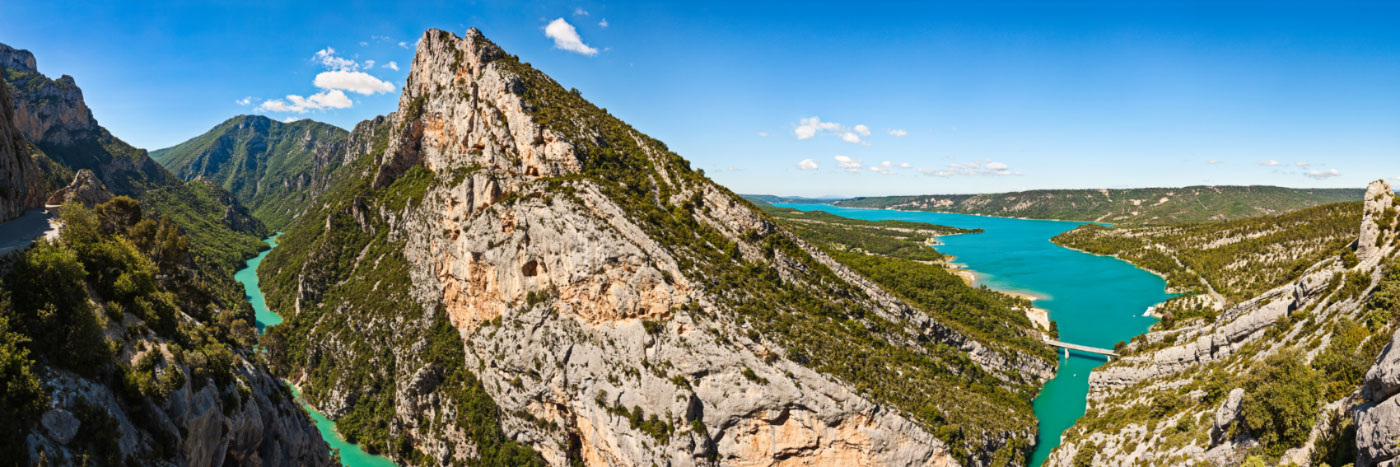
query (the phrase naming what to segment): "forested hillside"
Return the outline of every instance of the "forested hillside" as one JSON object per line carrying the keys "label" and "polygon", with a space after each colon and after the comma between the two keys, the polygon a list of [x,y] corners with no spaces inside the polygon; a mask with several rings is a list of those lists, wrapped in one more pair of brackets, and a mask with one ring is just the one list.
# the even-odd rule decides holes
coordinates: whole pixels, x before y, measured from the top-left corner
{"label": "forested hillside", "polygon": [[1361,200],[1362,190],[1350,189],[1298,189],[1267,186],[1192,186],[1180,188],[1041,190],[992,194],[962,195],[927,195],[854,198],[836,201],[831,204],[844,207],[931,211],[1040,219],[1070,220],[1132,225],[1156,225],[1231,220],[1278,214],[1309,207],[1330,203]]}
{"label": "forested hillside", "polygon": [[333,170],[340,165],[349,135],[347,131],[334,126],[305,119],[285,123],[256,115],[240,115],[223,122],[204,134],[172,147],[151,151],[151,157],[184,180],[206,179],[228,191],[242,204],[248,206],[254,215],[275,230],[281,228],[322,193],[312,187],[315,175]]}

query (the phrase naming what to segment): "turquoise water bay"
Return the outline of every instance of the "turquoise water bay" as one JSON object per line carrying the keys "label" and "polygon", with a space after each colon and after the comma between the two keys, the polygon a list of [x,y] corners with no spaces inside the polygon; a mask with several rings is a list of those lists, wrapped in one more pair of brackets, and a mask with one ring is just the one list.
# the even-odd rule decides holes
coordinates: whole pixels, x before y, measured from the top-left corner
{"label": "turquoise water bay", "polygon": [[[335,423],[305,402],[301,397],[300,391],[294,386],[288,384],[296,399],[311,416],[316,427],[333,452],[338,451],[343,465],[349,467],[393,467],[397,465],[387,458],[370,454],[356,445],[345,440],[335,429]],[[264,296],[260,289],[257,269],[263,259],[277,246],[276,235],[265,240],[271,248],[262,252],[247,262],[244,268],[235,273],[235,279],[244,285],[246,297],[255,310],[256,326],[259,333],[265,332],[267,327],[279,324],[283,321],[281,317],[268,309]]]}
{"label": "turquoise water bay", "polygon": [[[1048,310],[1050,319],[1056,321],[1062,342],[1107,348],[1144,332],[1157,319],[1143,316],[1147,308],[1170,298],[1160,277],[1118,259],[1093,255],[1064,248],[1050,242],[1051,237],[1082,224],[1074,222],[1033,220],[939,213],[843,208],[819,204],[784,204],[777,205],[806,211],[819,210],[850,218],[870,220],[899,220],[931,223],[966,228],[983,228],[983,233],[940,237],[939,251],[956,257],[954,262],[975,271],[978,285],[1036,296],[1035,307]],[[1084,413],[1090,371],[1105,362],[1104,358],[1072,352],[1067,360],[1061,351],[1059,373],[1042,388],[1033,405],[1039,424],[1038,442],[1029,465],[1040,465],[1059,441],[1060,435]]]}

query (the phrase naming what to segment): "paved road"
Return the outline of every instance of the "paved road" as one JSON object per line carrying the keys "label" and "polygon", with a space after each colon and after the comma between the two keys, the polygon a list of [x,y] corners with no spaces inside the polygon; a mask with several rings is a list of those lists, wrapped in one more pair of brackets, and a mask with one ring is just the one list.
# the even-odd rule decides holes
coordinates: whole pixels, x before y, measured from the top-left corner
{"label": "paved road", "polygon": [[56,217],[50,211],[56,212],[57,206],[47,208],[37,208],[29,210],[22,216],[0,224],[0,257],[12,252],[22,250],[39,238],[44,237],[56,239],[58,234],[58,226]]}

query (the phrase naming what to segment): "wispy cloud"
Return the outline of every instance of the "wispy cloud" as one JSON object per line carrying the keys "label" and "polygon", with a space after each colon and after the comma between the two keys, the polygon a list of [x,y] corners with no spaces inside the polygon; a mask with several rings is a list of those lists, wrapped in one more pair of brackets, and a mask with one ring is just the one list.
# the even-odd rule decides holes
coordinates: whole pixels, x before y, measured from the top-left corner
{"label": "wispy cloud", "polygon": [[1294,165],[1301,168],[1305,167],[1309,167],[1311,164],[1308,162],[1303,161],[1299,161],[1294,163]]}
{"label": "wispy cloud", "polygon": [[609,27],[609,24],[606,18],[603,18],[598,24],[601,28],[605,28]]}
{"label": "wispy cloud", "polygon": [[837,163],[837,167],[842,169],[850,173],[859,173],[863,165],[863,161],[854,159],[848,156],[839,155],[832,157]]}
{"label": "wispy cloud", "polygon": [[771,134],[765,131],[759,131],[761,132],[757,132],[757,135],[761,137],[767,137]]}
{"label": "wispy cloud", "polygon": [[261,103],[256,110],[274,112],[289,112],[301,114],[313,110],[350,108],[354,103],[340,90],[328,90],[305,97],[298,95],[288,95],[283,99],[270,99]]}
{"label": "wispy cloud", "polygon": [[588,16],[589,12],[580,7],[577,7],[573,13],[573,14],[577,16]]}
{"label": "wispy cloud", "polygon": [[1322,180],[1341,175],[1340,171],[1336,169],[1328,169],[1326,170],[1318,169],[1306,171],[1304,175],[1313,179]]}
{"label": "wispy cloud", "polygon": [[394,86],[367,73],[358,71],[328,71],[317,74],[312,84],[321,89],[350,91],[365,95],[390,92],[394,90]]}
{"label": "wispy cloud", "polygon": [[394,71],[399,71],[399,67],[395,61],[389,61],[383,67]]}
{"label": "wispy cloud", "polygon": [[806,140],[824,134],[836,134],[839,138],[848,143],[868,145],[861,137],[871,135],[869,127],[862,124],[858,124],[848,129],[839,123],[822,121],[818,115],[800,119],[798,124],[793,131],[794,136],[800,140]]}
{"label": "wispy cloud", "polygon": [[581,39],[574,26],[570,24],[563,18],[558,18],[547,25],[545,29],[546,36],[552,39],[556,48],[589,56],[593,56],[597,54],[598,50],[585,44]]}
{"label": "wispy cloud", "polygon": [[796,164],[798,168],[805,171],[810,171],[819,169],[819,165],[814,159],[808,158],[800,161]]}
{"label": "wispy cloud", "polygon": [[897,137],[902,137],[907,136],[908,132],[903,129],[892,129],[887,132],[891,135]]}
{"label": "wispy cloud", "polygon": [[236,103],[241,106],[249,105],[255,100],[252,96],[248,96],[241,99],[236,100]]}
{"label": "wispy cloud", "polygon": [[1264,166],[1272,167],[1281,165],[1280,161],[1274,160],[1265,160],[1259,162],[1259,165]]}
{"label": "wispy cloud", "polygon": [[1207,161],[1207,164],[1212,165],[1217,165],[1222,164],[1222,161],[1212,159],[1212,160]]}
{"label": "wispy cloud", "polygon": [[975,161],[977,162],[954,163],[949,164],[946,168],[938,169],[930,169],[924,168],[918,169],[919,172],[930,176],[947,177],[963,175],[972,176],[976,175],[985,176],[1000,176],[1019,175],[1019,172],[1013,172],[1007,164],[1001,162],[991,161]]}

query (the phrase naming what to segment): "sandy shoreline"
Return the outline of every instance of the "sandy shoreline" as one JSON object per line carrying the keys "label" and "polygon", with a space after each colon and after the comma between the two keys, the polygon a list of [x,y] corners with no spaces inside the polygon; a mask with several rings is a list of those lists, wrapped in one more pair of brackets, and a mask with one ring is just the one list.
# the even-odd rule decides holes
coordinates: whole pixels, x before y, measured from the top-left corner
{"label": "sandy shoreline", "polygon": [[[1026,299],[1032,303],[1032,307],[1025,309],[1026,316],[1042,330],[1048,332],[1050,328],[1048,314],[1047,310],[1035,307],[1033,305],[1035,301],[1042,298],[1028,293],[993,289],[1001,293],[1015,297]],[[945,262],[945,266],[952,272],[961,278],[970,287],[976,287],[976,273],[972,270],[949,262]],[[946,261],[950,261],[954,258],[949,255]]]}

